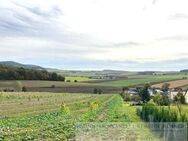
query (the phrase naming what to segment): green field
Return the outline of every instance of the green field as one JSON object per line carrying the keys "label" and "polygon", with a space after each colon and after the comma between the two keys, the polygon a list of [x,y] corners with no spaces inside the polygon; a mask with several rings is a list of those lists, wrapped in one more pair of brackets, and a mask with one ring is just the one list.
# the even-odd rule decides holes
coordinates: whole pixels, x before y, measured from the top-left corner
{"label": "green field", "polygon": [[[118,95],[95,95],[87,94],[89,95],[82,94],[44,93],[1,93],[0,98],[0,128],[1,126],[0,135],[0,140],[10,141],[31,140],[37,140],[35,141],[46,140],[56,141],[63,140],[74,139],[76,133],[75,130],[75,124],[82,122],[97,122],[101,123],[112,122],[142,122],[142,120],[137,116],[136,112],[136,108],[123,103],[122,98]],[[138,132],[143,135],[153,137],[155,140],[155,136],[146,128],[144,128]]]}
{"label": "green field", "polygon": [[[9,89],[17,92],[22,91],[22,87],[26,87],[28,92],[55,92],[74,93],[93,93],[94,88],[101,89],[103,93],[109,93],[107,94],[113,93],[117,93],[121,92],[122,88],[122,87],[127,86],[132,87],[130,86],[135,86],[142,85],[148,83],[156,83],[165,82],[173,80],[182,79],[183,77],[187,77],[187,75],[180,74],[176,74],[174,75],[133,75],[127,78],[121,78],[117,80],[104,80],[99,80],[89,79],[89,77],[67,77],[68,80],[71,80],[71,82],[53,81],[48,81],[28,80],[10,80],[0,81],[0,91],[2,91],[6,89]],[[79,82],[74,82],[74,80],[76,80]]]}
{"label": "green field", "polygon": [[109,86],[123,87],[124,86],[133,86],[147,83],[151,83],[162,82],[174,80],[181,79],[185,76],[188,76],[186,75],[160,75],[156,76],[148,76],[144,77],[140,76],[139,78],[132,78],[123,80],[111,81],[100,83],[100,85]]}
{"label": "green field", "polygon": [[95,80],[97,79],[92,79],[88,77],[80,76],[66,76],[65,79],[65,81],[70,80],[72,82],[74,82],[76,80],[79,82],[90,81]]}

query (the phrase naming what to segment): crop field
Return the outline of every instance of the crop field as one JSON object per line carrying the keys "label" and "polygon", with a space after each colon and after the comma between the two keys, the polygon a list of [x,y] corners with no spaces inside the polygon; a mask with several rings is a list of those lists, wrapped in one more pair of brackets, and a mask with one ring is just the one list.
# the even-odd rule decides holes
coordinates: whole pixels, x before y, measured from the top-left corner
{"label": "crop field", "polygon": [[100,85],[111,86],[121,87],[126,86],[132,86],[148,83],[153,83],[162,82],[174,80],[178,80],[183,78],[184,77],[188,75],[158,75],[156,76],[152,76],[148,77],[150,76],[143,78],[144,77],[136,78],[136,77],[131,79],[119,80],[115,81],[111,81],[100,83]]}
{"label": "crop field", "polygon": [[[45,140],[62,141],[70,139],[75,140],[75,134],[76,136],[75,128],[76,124],[82,122],[143,122],[140,118],[136,113],[136,108],[123,103],[123,101],[119,95],[105,95],[79,94],[47,93],[29,93],[1,93],[0,98],[0,128],[0,140],[10,141],[31,140],[37,140],[35,141]],[[145,128],[140,131],[142,135],[150,136],[155,137],[149,130],[150,129]]]}
{"label": "crop field", "polygon": [[[186,80],[182,80],[170,81],[166,83],[170,84],[169,88],[173,88],[180,87],[188,85],[188,79],[184,79]],[[152,85],[152,87],[161,88],[164,83],[160,83],[158,84]]]}
{"label": "crop field", "polygon": [[188,85],[183,86],[181,88],[185,90],[187,90],[188,89]]}
{"label": "crop field", "polygon": [[[114,93],[120,93],[122,89],[122,87],[127,86],[132,87],[130,86],[142,85],[146,83],[150,83],[153,84],[171,81],[178,82],[178,86],[182,86],[187,84],[187,80],[182,80],[182,78],[188,76],[186,75],[182,75],[178,74],[180,75],[155,75],[157,76],[151,75],[145,75],[147,76],[141,75],[137,75],[122,79],[116,80],[95,80],[87,81],[87,79],[80,77],[79,76],[80,81],[76,82],[72,81],[77,77],[70,77],[71,82],[51,81],[46,81],[26,80],[19,80],[15,81],[15,80],[4,81],[0,81],[0,91],[6,89],[15,90],[13,91],[18,92],[22,91],[22,87],[25,86],[29,92],[54,92],[75,93],[93,93],[93,92],[95,88],[103,90],[102,91],[102,93],[109,93],[107,94]],[[171,84],[172,88],[175,85]],[[174,81],[177,80],[179,81]]]}
{"label": "crop field", "polygon": [[65,81],[70,80],[72,82],[74,82],[76,79],[78,82],[91,81],[95,80],[97,79],[92,79],[88,77],[84,76],[66,76],[65,79]]}
{"label": "crop field", "polygon": [[22,91],[22,87],[25,86],[29,92],[56,92],[73,93],[93,93],[94,88],[102,89],[102,93],[117,93],[121,92],[121,88],[105,86],[102,86],[96,83],[95,84],[76,82],[69,82],[51,81],[33,81],[29,80],[21,81],[16,81],[12,80],[14,81],[0,81],[0,91],[8,88],[17,92],[18,92]]}

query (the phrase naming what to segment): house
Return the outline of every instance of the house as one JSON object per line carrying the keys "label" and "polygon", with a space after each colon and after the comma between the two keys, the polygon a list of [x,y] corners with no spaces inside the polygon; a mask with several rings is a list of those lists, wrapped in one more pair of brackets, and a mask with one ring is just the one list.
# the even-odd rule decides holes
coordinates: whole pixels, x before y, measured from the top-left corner
{"label": "house", "polygon": [[138,95],[139,94],[136,88],[129,88],[128,93],[128,94],[133,95]]}
{"label": "house", "polygon": [[163,92],[162,90],[155,88],[149,88],[148,91],[150,95],[150,96],[154,96],[156,94],[164,95],[168,95],[168,92]]}
{"label": "house", "polygon": [[156,93],[154,89],[150,88],[149,87],[148,91],[150,95],[150,96],[154,96]]}

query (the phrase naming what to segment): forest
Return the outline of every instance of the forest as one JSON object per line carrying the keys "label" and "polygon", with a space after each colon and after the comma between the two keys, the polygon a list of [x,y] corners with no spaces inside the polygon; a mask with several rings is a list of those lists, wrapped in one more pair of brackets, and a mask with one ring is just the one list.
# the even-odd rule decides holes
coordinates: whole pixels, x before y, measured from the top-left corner
{"label": "forest", "polygon": [[57,74],[58,73],[53,72],[49,72],[45,70],[39,70],[29,69],[17,67],[12,67],[1,65],[0,66],[0,80],[43,80],[60,81],[64,81],[65,79],[66,78],[62,76]]}

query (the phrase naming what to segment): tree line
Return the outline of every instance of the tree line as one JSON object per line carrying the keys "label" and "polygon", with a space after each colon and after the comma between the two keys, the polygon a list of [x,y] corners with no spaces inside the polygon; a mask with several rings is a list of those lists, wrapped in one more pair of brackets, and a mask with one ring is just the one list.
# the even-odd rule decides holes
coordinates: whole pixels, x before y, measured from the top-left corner
{"label": "tree line", "polygon": [[65,81],[65,77],[62,76],[57,74],[58,73],[53,72],[53,73],[48,72],[45,70],[41,70],[27,69],[23,68],[11,67],[0,65],[0,80],[42,80],[59,81]]}

